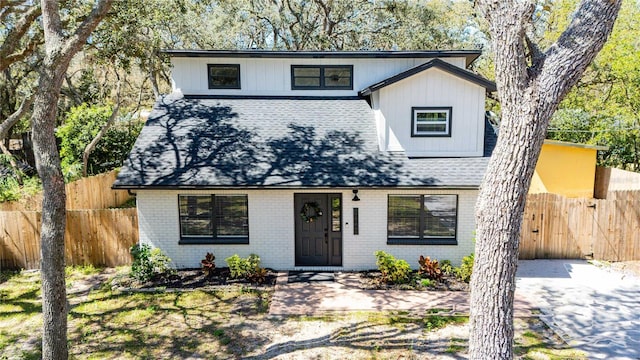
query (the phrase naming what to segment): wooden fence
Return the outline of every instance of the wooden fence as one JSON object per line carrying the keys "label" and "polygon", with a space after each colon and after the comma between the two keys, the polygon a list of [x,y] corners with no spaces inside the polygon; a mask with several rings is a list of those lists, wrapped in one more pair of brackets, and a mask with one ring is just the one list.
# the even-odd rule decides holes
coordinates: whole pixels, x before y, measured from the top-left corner
{"label": "wooden fence", "polygon": [[640,260],[640,191],[610,191],[607,200],[577,198],[573,199],[553,194],[537,194],[528,196],[521,233],[520,252],[520,259],[553,258],[580,258],[591,257],[598,260],[617,261]]}
{"label": "wooden fence", "polygon": [[[67,265],[117,266],[131,263],[129,248],[138,241],[137,212],[135,208],[125,209],[81,210],[73,210],[67,211],[65,241],[65,255]],[[40,264],[40,241],[41,213],[34,211],[1,211],[0,216],[0,269],[38,269]]]}
{"label": "wooden fence", "polygon": [[[127,201],[131,197],[126,190],[112,190],[111,187],[117,175],[117,170],[107,173],[80,179],[66,185],[66,206],[67,210],[85,209],[100,209],[119,206]],[[0,211],[37,211],[41,210],[42,196],[40,193],[17,201],[0,203]]]}

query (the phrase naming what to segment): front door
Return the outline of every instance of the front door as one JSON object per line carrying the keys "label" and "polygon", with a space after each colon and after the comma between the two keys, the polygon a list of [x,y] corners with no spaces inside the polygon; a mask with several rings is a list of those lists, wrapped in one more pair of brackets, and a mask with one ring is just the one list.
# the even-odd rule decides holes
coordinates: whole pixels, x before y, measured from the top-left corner
{"label": "front door", "polygon": [[294,194],[295,218],[295,266],[342,266],[342,201],[341,194],[301,193]]}

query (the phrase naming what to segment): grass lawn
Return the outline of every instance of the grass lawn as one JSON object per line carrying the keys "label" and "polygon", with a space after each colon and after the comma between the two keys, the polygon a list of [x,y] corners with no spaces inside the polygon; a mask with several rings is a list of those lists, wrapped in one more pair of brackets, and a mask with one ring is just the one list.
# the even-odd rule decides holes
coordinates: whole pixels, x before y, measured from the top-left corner
{"label": "grass lawn", "polygon": [[[312,358],[319,359],[347,358],[368,359],[458,358],[465,357],[468,337],[468,318],[397,312],[379,313],[363,312],[327,315],[320,317],[274,317],[267,315],[273,289],[253,290],[237,286],[211,291],[158,292],[121,292],[111,288],[109,279],[126,274],[127,268],[99,270],[90,267],[67,269],[68,300],[70,305],[68,334],[71,359],[157,359],[161,358],[228,359],[242,358],[263,359],[279,358],[296,359]],[[0,359],[40,359],[41,327],[40,272],[27,271],[18,273],[0,272]],[[519,358],[544,359],[587,358],[582,354],[569,349],[537,319],[517,319],[516,353]]]}

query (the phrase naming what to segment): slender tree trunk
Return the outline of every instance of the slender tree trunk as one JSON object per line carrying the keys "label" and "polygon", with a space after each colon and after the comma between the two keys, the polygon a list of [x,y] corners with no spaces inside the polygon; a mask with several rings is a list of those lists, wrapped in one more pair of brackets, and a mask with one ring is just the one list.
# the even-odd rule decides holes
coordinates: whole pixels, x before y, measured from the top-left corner
{"label": "slender tree trunk", "polygon": [[92,140],[85,148],[83,152],[83,176],[86,177],[88,170],[88,165],[89,157],[99,142],[114,122],[118,115],[120,104],[120,82],[118,79],[117,87],[116,91],[117,95],[116,103],[111,115],[108,120],[106,124],[102,127],[98,133]]}
{"label": "slender tree trunk", "polygon": [[523,212],[531,180],[551,116],[564,96],[578,80],[588,65],[602,47],[612,28],[620,6],[621,0],[582,0],[570,24],[557,41],[543,53],[525,33],[531,26],[535,5],[535,1],[479,0],[475,3],[488,21],[495,58],[496,79],[502,111],[502,118],[498,141],[480,190],[476,210],[477,233],[474,269],[471,282],[470,337],[470,359],[513,359],[513,308],[520,233]]}
{"label": "slender tree trunk", "polygon": [[24,99],[22,103],[19,108],[4,121],[5,122],[0,123],[0,151],[8,157],[10,164],[13,169],[18,181],[21,186],[23,182],[22,179],[21,171],[18,167],[16,162],[13,156],[10,152],[5,146],[4,141],[8,135],[11,128],[26,114],[28,110],[31,106],[33,102],[33,97],[29,96],[28,98]]}

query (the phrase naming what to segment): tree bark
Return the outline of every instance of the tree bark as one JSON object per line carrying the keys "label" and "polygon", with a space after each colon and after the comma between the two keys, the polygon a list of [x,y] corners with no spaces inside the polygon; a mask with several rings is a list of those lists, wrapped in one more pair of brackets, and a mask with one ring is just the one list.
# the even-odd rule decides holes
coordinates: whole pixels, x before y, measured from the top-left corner
{"label": "tree bark", "polygon": [[43,359],[68,359],[67,338],[67,310],[65,279],[65,261],[64,238],[66,214],[65,203],[65,186],[60,165],[60,159],[54,135],[57,105],[63,80],[71,59],[82,47],[93,30],[106,15],[111,5],[112,0],[100,0],[96,6],[78,28],[67,37],[63,35],[57,0],[42,0],[41,5],[45,44],[45,55],[40,72],[32,117],[33,143],[37,170],[43,185],[42,223],[41,234],[41,258],[43,329],[42,352]]}
{"label": "tree bark", "polygon": [[477,227],[475,264],[471,282],[470,341],[470,359],[513,359],[513,307],[521,222],[528,190],[550,119],[558,104],[576,82],[603,45],[609,35],[621,4],[621,0],[581,0],[573,20],[558,40],[544,52],[539,52],[531,39],[526,38],[526,31],[532,18],[535,2],[492,0],[477,0],[479,11],[488,19],[495,61],[496,79],[502,112],[498,141],[480,190],[476,210]]}

